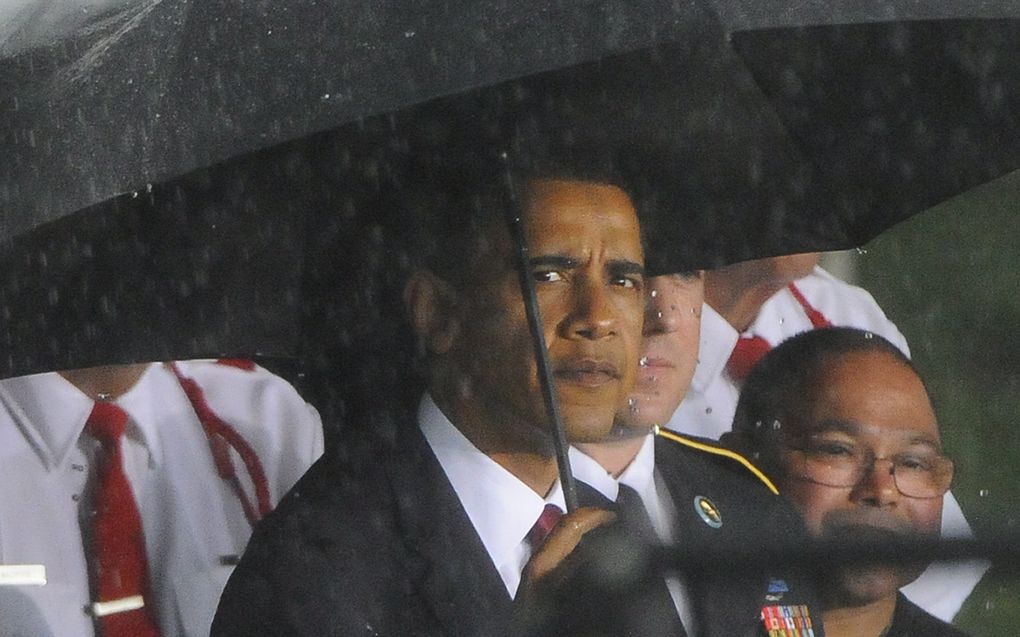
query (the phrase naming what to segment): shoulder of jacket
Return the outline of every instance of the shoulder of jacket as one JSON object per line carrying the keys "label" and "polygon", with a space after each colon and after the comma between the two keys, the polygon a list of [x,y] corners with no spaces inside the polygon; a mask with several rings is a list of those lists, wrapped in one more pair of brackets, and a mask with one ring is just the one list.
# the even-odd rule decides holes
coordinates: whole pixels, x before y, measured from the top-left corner
{"label": "shoulder of jacket", "polygon": [[730,461],[752,475],[769,489],[775,495],[779,494],[778,488],[763,472],[744,456],[732,450],[711,442],[687,436],[671,430],[656,426],[653,431],[657,438],[682,446],[688,449]]}

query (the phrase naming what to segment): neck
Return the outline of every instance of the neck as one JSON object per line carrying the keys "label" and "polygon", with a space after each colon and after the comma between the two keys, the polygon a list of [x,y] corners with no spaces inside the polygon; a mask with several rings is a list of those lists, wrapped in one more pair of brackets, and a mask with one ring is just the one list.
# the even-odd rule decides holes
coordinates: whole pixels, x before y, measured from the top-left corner
{"label": "neck", "polygon": [[511,453],[491,452],[487,455],[537,493],[540,497],[545,498],[552,488],[558,476],[558,469],[555,457],[517,452]]}
{"label": "neck", "polygon": [[891,622],[895,610],[896,600],[896,592],[863,606],[848,608],[832,608],[823,612],[823,621],[827,637],[879,637]]}
{"label": "neck", "polygon": [[106,366],[83,369],[67,370],[58,372],[61,376],[90,398],[94,400],[115,400],[132,388],[137,382],[149,364],[136,364],[134,365],[124,365]]}
{"label": "neck", "polygon": [[735,285],[710,285],[706,278],[705,291],[705,301],[733,327],[739,332],[745,332],[757,316],[763,304],[779,290],[775,285],[758,285],[746,287],[742,287]]}
{"label": "neck", "polygon": [[739,332],[745,332],[757,316],[764,303],[787,284],[787,279],[763,274],[760,269],[750,264],[737,264],[706,272],[704,287],[704,300],[732,326]]}
{"label": "neck", "polygon": [[614,478],[618,478],[632,462],[644,444],[645,436],[642,436],[595,443],[576,443],[575,446],[586,455],[593,459]]}
{"label": "neck", "polygon": [[546,497],[558,477],[558,469],[552,442],[548,434],[537,428],[513,427],[514,418],[499,419],[485,410],[475,401],[458,400],[452,392],[444,391],[444,387],[433,384],[430,391],[437,405],[450,421],[474,446],[516,477],[542,497]]}

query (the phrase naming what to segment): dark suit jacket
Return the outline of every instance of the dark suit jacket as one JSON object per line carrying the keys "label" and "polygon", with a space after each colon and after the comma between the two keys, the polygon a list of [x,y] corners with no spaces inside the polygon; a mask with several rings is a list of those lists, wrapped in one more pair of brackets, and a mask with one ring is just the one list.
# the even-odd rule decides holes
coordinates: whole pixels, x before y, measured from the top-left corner
{"label": "dark suit jacket", "polygon": [[345,636],[350,635],[485,635],[508,620],[512,600],[433,453],[416,427],[398,448],[382,455],[370,449],[329,454],[316,463],[258,528],[222,596],[211,634],[215,635]]}
{"label": "dark suit jacket", "polygon": [[[249,635],[498,635],[509,622],[512,600],[439,464],[420,432],[414,427],[396,449],[383,454],[371,450],[329,454],[318,461],[255,532],[245,554],[226,587],[211,631],[214,637]],[[657,461],[681,512],[680,538],[722,541],[765,519],[760,512],[771,510],[772,496],[763,497],[756,483],[729,467],[721,469],[706,453],[675,449],[672,442],[657,451]],[[750,581],[741,575],[737,580],[697,577],[695,603],[704,635],[734,637],[758,634],[760,609],[769,583],[760,577]],[[691,504],[695,495],[706,495],[721,510],[723,526],[712,530],[696,514]]]}

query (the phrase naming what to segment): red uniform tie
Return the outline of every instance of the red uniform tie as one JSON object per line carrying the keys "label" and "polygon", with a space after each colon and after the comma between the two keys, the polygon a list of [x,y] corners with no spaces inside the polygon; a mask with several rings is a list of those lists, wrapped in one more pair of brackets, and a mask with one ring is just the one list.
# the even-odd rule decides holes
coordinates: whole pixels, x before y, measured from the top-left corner
{"label": "red uniform tie", "polygon": [[559,521],[563,514],[562,510],[555,504],[546,504],[542,512],[537,520],[526,536],[526,538],[530,545],[533,551],[537,551],[539,547],[543,544],[546,538]]}
{"label": "red uniform tie", "polygon": [[738,382],[743,382],[760,359],[771,349],[771,345],[765,339],[758,336],[740,336],[726,364],[726,370],[729,376]]}
{"label": "red uniform tie", "polygon": [[121,442],[127,421],[127,414],[113,402],[96,402],[84,430],[102,443],[95,516],[93,522],[93,565],[97,600],[91,608],[104,637],[160,637],[152,615],[153,609],[146,604],[149,581],[141,520],[128,479],[124,471]]}
{"label": "red uniform tie", "polygon": [[[726,370],[729,376],[741,384],[748,376],[753,368],[762,357],[770,351],[772,347],[769,342],[758,336],[740,336],[726,364]],[[814,329],[831,327],[831,322],[819,311],[811,305],[796,286],[792,283],[788,285],[788,289],[805,313]]]}

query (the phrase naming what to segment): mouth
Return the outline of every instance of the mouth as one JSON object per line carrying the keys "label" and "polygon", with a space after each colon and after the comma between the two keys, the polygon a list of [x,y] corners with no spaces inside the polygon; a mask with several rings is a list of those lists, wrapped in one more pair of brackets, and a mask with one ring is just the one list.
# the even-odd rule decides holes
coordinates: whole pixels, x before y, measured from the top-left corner
{"label": "mouth", "polygon": [[554,369],[553,375],[557,380],[586,387],[598,387],[620,379],[619,369],[613,364],[607,361],[591,359],[581,359],[559,363]]}
{"label": "mouth", "polygon": [[857,518],[829,519],[825,525],[825,536],[835,539],[850,537],[859,540],[879,542],[894,542],[908,540],[920,534],[907,522],[888,515],[866,515]]}
{"label": "mouth", "polygon": [[656,369],[673,368],[674,366],[669,360],[662,358],[645,356],[640,359],[639,364],[639,369]]}

